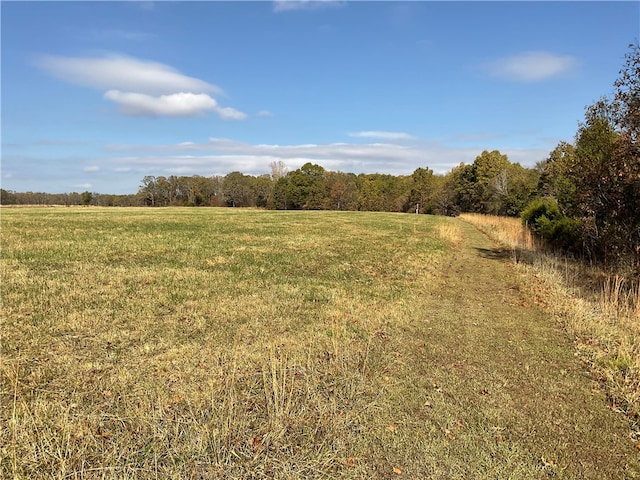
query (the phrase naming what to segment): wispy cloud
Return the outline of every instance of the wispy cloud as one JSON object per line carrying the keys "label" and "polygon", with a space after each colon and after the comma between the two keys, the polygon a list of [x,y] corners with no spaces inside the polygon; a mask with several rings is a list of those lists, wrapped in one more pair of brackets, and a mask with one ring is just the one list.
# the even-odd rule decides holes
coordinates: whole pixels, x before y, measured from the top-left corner
{"label": "wispy cloud", "polygon": [[108,90],[115,89],[125,91],[159,95],[181,92],[224,94],[222,90],[217,86],[199,79],[185,75],[171,67],[154,61],[142,60],[122,55],[112,55],[102,58],[78,58],[46,55],[38,58],[35,64],[54,77],[70,83],[102,90]]}
{"label": "wispy cloud", "polygon": [[272,117],[273,115],[270,111],[266,110],[260,110],[257,114],[257,116],[264,117]]}
{"label": "wispy cloud", "polygon": [[[269,164],[274,161],[282,161],[291,169],[298,168],[307,162],[316,163],[329,170],[359,173],[386,173],[398,175],[411,174],[416,168],[428,166],[437,173],[444,173],[462,162],[471,163],[480,152],[477,146],[453,146],[438,142],[423,143],[410,146],[387,143],[369,143],[365,144],[343,143],[278,145],[274,144],[254,144],[223,138],[214,137],[205,142],[182,142],[177,144],[159,145],[111,145],[106,149],[115,154],[123,154],[104,160],[119,166],[127,166],[159,174],[175,174],[177,168],[184,174],[190,173],[203,175],[224,174],[234,171],[241,171],[246,174],[259,175],[269,171]],[[512,160],[531,166],[548,154],[548,148],[535,149],[500,149]]]}
{"label": "wispy cloud", "polygon": [[579,64],[576,58],[568,55],[559,55],[547,52],[525,52],[520,54],[499,59],[489,63],[486,67],[490,75],[509,81],[536,82],[545,80],[565,75],[574,71],[578,68]]}
{"label": "wispy cloud", "polygon": [[388,140],[412,140],[416,138],[408,133],[400,132],[378,131],[362,131],[360,132],[355,132],[349,133],[349,137],[364,138],[378,138]]}
{"label": "wispy cloud", "polygon": [[170,66],[161,63],[119,55],[111,55],[103,58],[85,58],[54,56],[41,56],[35,62],[37,66],[56,78],[74,84],[106,91],[103,97],[118,104],[122,113],[135,116],[165,116],[180,117],[197,115],[210,111],[217,113],[222,119],[244,119],[247,115],[231,107],[221,107],[211,95],[225,95],[218,86],[197,78],[185,75]]}
{"label": "wispy cloud", "polygon": [[273,8],[274,12],[281,12],[299,10],[315,10],[323,8],[342,7],[346,5],[346,1],[322,0],[275,0],[273,3]]}
{"label": "wispy cloud", "polygon": [[100,167],[96,165],[92,165],[90,166],[86,166],[83,170],[83,171],[88,173],[92,172],[96,172],[100,171]]}

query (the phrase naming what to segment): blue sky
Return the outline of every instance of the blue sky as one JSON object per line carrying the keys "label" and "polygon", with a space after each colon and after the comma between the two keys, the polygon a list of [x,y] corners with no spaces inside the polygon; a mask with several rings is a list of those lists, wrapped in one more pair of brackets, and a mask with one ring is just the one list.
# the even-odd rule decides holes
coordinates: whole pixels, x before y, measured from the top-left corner
{"label": "blue sky", "polygon": [[224,175],[233,171],[256,175],[270,172],[269,163],[282,160],[292,171],[308,161],[342,172],[408,174],[421,166],[442,174],[461,162],[470,163],[484,150],[499,150],[528,168],[546,157],[560,140],[572,141],[586,106],[612,91],[630,44],[640,37],[640,2],[188,2],[0,2],[2,29],[2,188],[17,191],[135,193],[145,175]]}

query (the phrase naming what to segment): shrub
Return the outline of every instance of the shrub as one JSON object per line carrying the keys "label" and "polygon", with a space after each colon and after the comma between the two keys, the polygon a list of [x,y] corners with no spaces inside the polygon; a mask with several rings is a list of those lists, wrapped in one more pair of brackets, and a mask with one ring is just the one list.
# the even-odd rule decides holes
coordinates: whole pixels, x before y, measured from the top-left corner
{"label": "shrub", "polygon": [[577,252],[580,244],[580,230],[581,222],[563,215],[556,201],[550,198],[539,198],[532,201],[521,214],[522,221],[530,228],[533,233],[542,238],[550,245],[565,251]]}
{"label": "shrub", "polygon": [[535,233],[540,218],[543,216],[552,221],[563,216],[556,201],[550,198],[537,198],[528,204],[521,214],[521,217],[524,223],[529,226]]}

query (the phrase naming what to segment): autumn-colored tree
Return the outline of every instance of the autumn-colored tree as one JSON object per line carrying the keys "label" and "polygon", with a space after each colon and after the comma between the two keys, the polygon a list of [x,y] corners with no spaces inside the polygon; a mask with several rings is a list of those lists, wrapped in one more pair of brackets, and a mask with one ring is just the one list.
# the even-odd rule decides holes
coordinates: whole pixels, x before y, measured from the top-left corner
{"label": "autumn-colored tree", "polygon": [[357,179],[356,175],[351,173],[347,174],[342,172],[327,172],[326,177],[327,186],[329,191],[329,195],[327,205],[327,209],[344,210],[355,210],[357,206],[358,191],[357,188]]}
{"label": "autumn-colored tree", "polygon": [[584,253],[593,260],[600,260],[606,265],[627,263],[630,259],[638,276],[640,273],[640,178],[640,47],[635,43],[626,57],[626,62],[620,73],[620,78],[614,83],[615,91],[613,98],[604,97],[587,108],[585,120],[579,127],[574,146],[564,143],[559,144],[547,160],[540,165],[541,175],[539,193],[556,199],[561,213],[580,221]]}

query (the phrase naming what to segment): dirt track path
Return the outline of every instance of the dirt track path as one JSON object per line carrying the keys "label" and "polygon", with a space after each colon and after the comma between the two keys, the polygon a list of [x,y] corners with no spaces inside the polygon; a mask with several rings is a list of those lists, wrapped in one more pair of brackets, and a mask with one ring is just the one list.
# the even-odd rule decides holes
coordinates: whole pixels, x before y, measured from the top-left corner
{"label": "dirt track path", "polygon": [[[423,372],[433,387],[425,419],[444,419],[439,425],[451,439],[447,448],[448,459],[443,460],[453,478],[465,471],[465,458],[471,463],[484,465],[485,478],[503,477],[505,461],[514,467],[507,470],[516,478],[591,478],[595,479],[638,478],[640,470],[638,460],[640,456],[630,437],[626,420],[608,407],[606,400],[586,368],[574,354],[574,346],[552,318],[525,296],[520,286],[522,281],[508,259],[503,258],[489,239],[470,225],[459,220],[465,239],[462,246],[447,259],[441,284],[432,291],[433,300],[424,325],[418,326],[412,334],[424,339],[426,346],[422,366]],[[420,356],[418,347],[413,355]]]}

